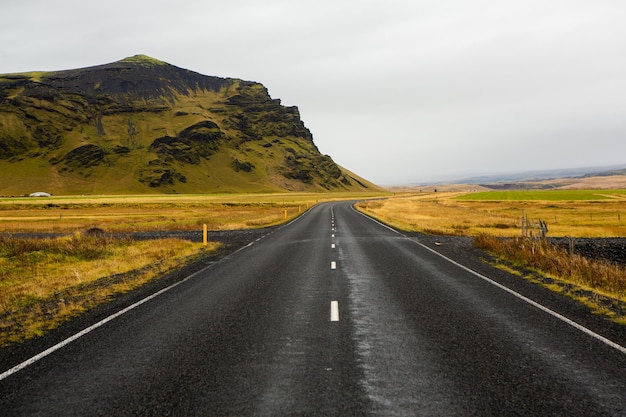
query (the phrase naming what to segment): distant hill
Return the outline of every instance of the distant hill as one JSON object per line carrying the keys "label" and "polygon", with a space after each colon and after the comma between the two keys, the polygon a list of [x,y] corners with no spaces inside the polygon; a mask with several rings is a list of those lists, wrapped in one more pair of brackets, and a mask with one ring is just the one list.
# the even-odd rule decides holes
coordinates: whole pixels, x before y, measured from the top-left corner
{"label": "distant hill", "polygon": [[626,168],[621,166],[594,167],[552,170],[527,172],[515,175],[511,175],[507,178],[497,177],[492,177],[491,180],[475,182],[481,186],[490,189],[597,189],[626,188]]}
{"label": "distant hill", "polygon": [[415,184],[404,187],[397,187],[396,189],[408,189],[413,190],[427,187],[434,187],[441,190],[503,190],[546,189],[609,189],[626,188],[626,164],[612,166],[546,170],[541,170],[470,177],[457,180],[437,182],[431,182],[424,184]]}
{"label": "distant hill", "polygon": [[503,174],[496,174],[471,177],[460,180],[460,182],[479,184],[485,183],[524,182],[541,181],[553,179],[568,178],[575,178],[589,176],[608,175],[619,174],[621,169],[622,174],[626,168],[626,164],[615,166],[603,166],[556,169],[537,170],[520,172],[515,172]]}
{"label": "distant hill", "polygon": [[336,165],[330,156],[322,155],[314,144],[312,135],[302,122],[297,107],[284,107],[278,99],[272,99],[263,85],[256,82],[202,75],[143,55],[138,55],[114,63],[79,69],[51,72],[38,72],[0,75],[0,195],[19,195],[40,191],[56,194],[95,194],[314,191],[359,191],[378,187]]}

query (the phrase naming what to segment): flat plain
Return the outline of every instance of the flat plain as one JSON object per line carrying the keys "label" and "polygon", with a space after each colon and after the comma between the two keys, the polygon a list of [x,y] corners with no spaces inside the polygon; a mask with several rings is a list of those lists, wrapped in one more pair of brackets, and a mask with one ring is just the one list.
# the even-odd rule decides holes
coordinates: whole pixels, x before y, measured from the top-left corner
{"label": "flat plain", "polygon": [[372,215],[404,230],[434,234],[473,236],[483,234],[512,237],[521,235],[522,217],[537,221],[542,219],[548,226],[550,237],[626,237],[626,190],[543,190],[541,191],[494,191],[470,193],[464,192],[434,192],[407,194],[384,200],[358,203],[359,208]]}
{"label": "flat plain", "polygon": [[0,198],[0,228],[5,233],[33,233],[37,232],[54,233],[73,233],[96,227],[108,233],[166,230],[202,230],[203,224],[207,224],[209,230],[229,230],[272,226],[294,217],[318,202],[325,201],[366,198],[384,195],[389,193],[351,193],[218,194],[98,196],[55,196],[48,198]]}

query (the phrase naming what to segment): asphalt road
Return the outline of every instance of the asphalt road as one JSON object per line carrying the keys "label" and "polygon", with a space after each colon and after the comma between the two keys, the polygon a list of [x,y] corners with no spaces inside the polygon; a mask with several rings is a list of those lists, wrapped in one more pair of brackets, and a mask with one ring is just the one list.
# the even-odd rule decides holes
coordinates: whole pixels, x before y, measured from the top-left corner
{"label": "asphalt road", "polygon": [[58,348],[0,376],[0,415],[5,416],[396,416],[626,416],[626,333],[623,327],[589,315],[586,309],[480,262],[468,249],[446,244],[436,245],[433,237],[402,235],[354,211],[348,203],[329,203],[315,207],[294,222],[274,230],[253,243],[217,261],[179,283],[102,322]]}

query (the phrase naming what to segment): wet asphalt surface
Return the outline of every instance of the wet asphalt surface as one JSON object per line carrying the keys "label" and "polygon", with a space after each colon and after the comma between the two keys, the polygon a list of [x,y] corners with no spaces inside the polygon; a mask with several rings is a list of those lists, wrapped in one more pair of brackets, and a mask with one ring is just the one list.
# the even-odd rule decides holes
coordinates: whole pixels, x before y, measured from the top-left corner
{"label": "wet asphalt surface", "polygon": [[[626,329],[590,313],[584,306],[486,264],[468,239],[400,234],[355,212],[348,203],[321,204],[287,226],[248,232],[225,232],[210,238],[231,243],[230,250],[200,260],[68,323],[46,337],[0,351],[0,373],[137,301],[142,303],[32,364],[0,380],[0,408],[3,416],[91,416],[95,415],[196,416],[352,416],[529,416],[626,416],[626,353],[602,340],[626,347]],[[545,308],[584,326],[588,333],[548,313]],[[147,301],[144,296],[175,285]],[[331,315],[333,301],[338,307],[338,318]],[[201,233],[188,237],[201,240]]]}

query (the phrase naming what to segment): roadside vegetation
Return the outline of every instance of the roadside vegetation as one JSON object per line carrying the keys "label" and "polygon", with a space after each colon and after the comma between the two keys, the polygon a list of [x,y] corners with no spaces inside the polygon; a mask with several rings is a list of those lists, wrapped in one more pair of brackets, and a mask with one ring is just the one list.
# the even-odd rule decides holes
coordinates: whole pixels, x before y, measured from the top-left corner
{"label": "roadside vegetation", "polygon": [[38,336],[88,309],[110,300],[113,296],[127,292],[147,282],[200,255],[201,251],[210,252],[219,248],[219,243],[212,243],[205,247],[200,244],[178,239],[164,239],[148,241],[134,241],[130,239],[76,234],[68,237],[36,239],[29,239],[0,236],[0,346]]}
{"label": "roadside vegetation", "polygon": [[498,260],[493,264],[497,267],[508,270],[512,268],[513,272],[527,279],[545,286],[556,292],[562,293],[586,304],[598,313],[603,314],[617,322],[626,324],[626,267],[601,259],[590,259],[550,244],[545,240],[516,237],[505,239],[487,235],[478,235],[475,240],[476,246],[489,252],[496,256]]}
{"label": "roadside vegetation", "polygon": [[[546,240],[531,238],[527,229],[526,236],[522,235],[522,218],[540,220],[548,225],[548,237],[593,238],[626,237],[626,190],[556,190],[552,191],[501,191],[474,193],[429,193],[409,194],[388,199],[358,203],[357,208],[371,216],[403,230],[438,235],[473,236],[476,245],[494,255],[496,266],[506,269],[584,302],[597,312],[608,316],[617,322],[626,323],[626,267],[606,260],[590,259],[552,245]],[[537,273],[548,278],[537,282],[537,275],[532,273]],[[618,308],[606,308],[611,299]]]}
{"label": "roadside vegetation", "polygon": [[[291,220],[318,202],[339,199],[368,197],[368,194],[303,194],[178,195],[24,198],[0,198],[0,343],[0,347],[42,335],[66,321],[119,295],[132,290],[182,265],[222,249],[222,244],[211,241],[211,231],[268,227]],[[127,235],[134,232],[175,231],[197,231],[200,242],[204,223],[209,230],[207,245],[180,239],[133,240]]]}

